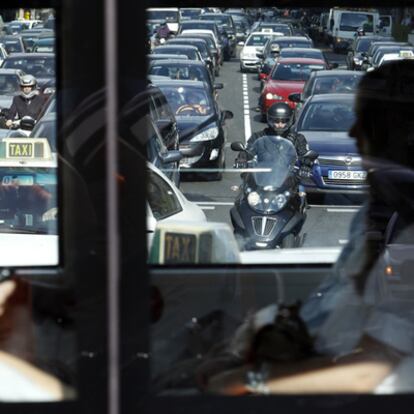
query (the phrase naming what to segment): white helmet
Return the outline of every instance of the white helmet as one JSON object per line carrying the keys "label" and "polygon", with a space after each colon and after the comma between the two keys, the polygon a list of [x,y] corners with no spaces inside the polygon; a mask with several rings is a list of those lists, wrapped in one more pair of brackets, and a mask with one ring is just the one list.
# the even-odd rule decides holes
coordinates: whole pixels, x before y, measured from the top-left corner
{"label": "white helmet", "polygon": [[28,93],[24,93],[23,91],[19,94],[23,97],[27,99],[31,99],[34,96],[38,94],[38,92],[36,88],[37,86],[37,81],[35,77],[31,75],[24,75],[20,80],[20,87],[22,88],[26,87],[30,87],[33,89]]}

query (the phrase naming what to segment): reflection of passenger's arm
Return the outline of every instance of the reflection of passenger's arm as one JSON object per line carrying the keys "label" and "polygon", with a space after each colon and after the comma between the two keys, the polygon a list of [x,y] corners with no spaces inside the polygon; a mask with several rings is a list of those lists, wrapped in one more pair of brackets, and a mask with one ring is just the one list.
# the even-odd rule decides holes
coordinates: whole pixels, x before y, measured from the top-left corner
{"label": "reflection of passenger's arm", "polygon": [[[328,357],[316,357],[301,361],[269,364],[267,368],[267,379],[262,388],[270,393],[371,393],[387,377],[400,359],[400,355],[384,345],[366,336],[353,353],[337,359]],[[232,395],[241,395],[253,391],[246,384],[245,379],[252,366],[246,365],[240,368],[222,373],[211,378],[208,383],[207,391],[214,393]]]}
{"label": "reflection of passenger's arm", "polygon": [[31,401],[56,401],[75,398],[75,393],[73,389],[65,385],[60,381],[54,377],[42,371],[21,359],[7,353],[0,351],[0,382],[2,385],[0,393],[0,401],[14,401],[18,402]]}

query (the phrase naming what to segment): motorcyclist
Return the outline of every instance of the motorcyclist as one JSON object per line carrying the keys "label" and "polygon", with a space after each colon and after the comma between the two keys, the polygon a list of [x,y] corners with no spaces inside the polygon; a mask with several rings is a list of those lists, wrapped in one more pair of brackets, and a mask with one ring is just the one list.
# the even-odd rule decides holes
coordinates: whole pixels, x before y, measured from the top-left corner
{"label": "motorcyclist", "polygon": [[171,36],[171,32],[166,21],[164,20],[156,30],[156,36],[159,40],[164,39],[166,40]]}
{"label": "motorcyclist", "polygon": [[[249,152],[254,154],[254,148],[253,144],[260,138],[264,136],[271,136],[278,135],[291,141],[295,147],[300,163],[300,168],[299,175],[302,177],[307,177],[311,176],[312,168],[314,161],[306,156],[306,154],[310,150],[304,135],[297,133],[292,133],[290,130],[294,121],[294,112],[287,103],[283,102],[271,104],[267,112],[267,127],[261,131],[252,134],[250,138],[248,139],[246,148]],[[247,154],[241,151],[235,161],[235,166],[238,168],[243,168],[247,166]]]}
{"label": "motorcyclist", "polygon": [[7,119],[5,124],[9,129],[13,124],[15,118],[21,119],[25,116],[31,116],[36,122],[43,107],[45,100],[37,88],[37,81],[35,77],[31,75],[24,75],[20,81],[20,86],[21,90],[18,95],[14,96],[11,107],[8,110],[6,115]]}

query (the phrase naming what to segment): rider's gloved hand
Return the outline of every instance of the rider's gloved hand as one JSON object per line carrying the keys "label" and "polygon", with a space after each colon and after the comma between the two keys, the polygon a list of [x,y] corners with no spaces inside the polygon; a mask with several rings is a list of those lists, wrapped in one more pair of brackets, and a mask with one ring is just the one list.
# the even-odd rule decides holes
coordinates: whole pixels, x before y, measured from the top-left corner
{"label": "rider's gloved hand", "polygon": [[11,127],[13,123],[13,121],[9,119],[10,120],[7,120],[5,124],[7,127]]}
{"label": "rider's gloved hand", "polygon": [[301,165],[300,169],[299,170],[299,176],[304,178],[308,178],[312,176],[312,167],[308,165]]}
{"label": "rider's gloved hand", "polygon": [[235,158],[234,168],[247,168],[247,157],[245,153],[241,152],[240,152],[236,159]]}

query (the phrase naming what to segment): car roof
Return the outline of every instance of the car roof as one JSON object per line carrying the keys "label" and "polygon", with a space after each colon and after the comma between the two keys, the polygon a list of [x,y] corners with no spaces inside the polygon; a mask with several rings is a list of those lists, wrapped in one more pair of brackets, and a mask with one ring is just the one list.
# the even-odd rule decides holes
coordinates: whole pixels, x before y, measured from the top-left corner
{"label": "car roof", "polygon": [[281,41],[279,40],[285,41],[305,41],[311,44],[312,40],[304,36],[280,36],[274,40]]}
{"label": "car roof", "polygon": [[151,60],[166,60],[170,59],[177,60],[186,60],[191,61],[188,57],[187,55],[166,54],[164,54],[150,53],[152,54],[147,54],[147,57]]}
{"label": "car roof", "polygon": [[283,52],[281,51],[304,52],[318,52],[323,53],[321,49],[317,48],[307,48],[293,47],[291,48],[284,48],[280,51]]}
{"label": "car roof", "polygon": [[23,76],[24,72],[22,70],[18,69],[4,68],[0,68],[0,74],[18,74],[16,75],[22,74]]}
{"label": "car roof", "polygon": [[352,101],[355,99],[356,93],[331,93],[327,94],[320,94],[312,95],[308,98],[310,103],[311,102],[321,102],[342,101]]}
{"label": "car roof", "polygon": [[28,59],[33,58],[33,59],[41,57],[48,57],[55,58],[55,53],[45,52],[43,53],[14,53],[10,55],[6,58],[7,60],[11,59],[28,58]]}
{"label": "car roof", "polygon": [[315,74],[312,76],[324,77],[328,77],[346,75],[351,76],[359,76],[361,77],[366,73],[362,71],[353,71],[342,69],[334,69],[332,70],[319,70],[312,72]]}
{"label": "car roof", "polygon": [[203,20],[193,19],[191,20],[185,20],[182,22],[180,23],[183,25],[195,23],[199,23],[203,24],[212,23],[216,24],[216,21],[212,20]]}
{"label": "car roof", "polygon": [[155,59],[150,63],[151,65],[160,64],[165,64],[165,65],[169,64],[180,65],[184,65],[189,66],[187,65],[198,66],[204,68],[208,70],[204,63],[201,61],[196,61],[188,59]]}
{"label": "car roof", "polygon": [[156,80],[156,86],[163,86],[172,85],[177,87],[182,86],[192,86],[204,89],[207,89],[205,82],[192,80],[178,80],[166,78],[165,80]]}
{"label": "car roof", "polygon": [[321,63],[325,64],[326,63],[325,61],[321,59],[305,58],[299,58],[287,57],[285,58],[280,58],[278,61],[278,63]]}
{"label": "car roof", "polygon": [[154,51],[162,49],[179,49],[186,50],[184,49],[193,50],[197,50],[198,52],[198,48],[196,46],[188,45],[172,45],[164,44],[166,45],[158,46],[155,49],[154,47]]}

